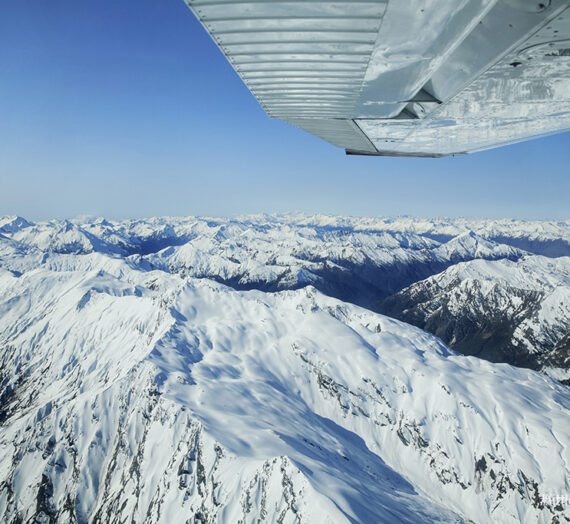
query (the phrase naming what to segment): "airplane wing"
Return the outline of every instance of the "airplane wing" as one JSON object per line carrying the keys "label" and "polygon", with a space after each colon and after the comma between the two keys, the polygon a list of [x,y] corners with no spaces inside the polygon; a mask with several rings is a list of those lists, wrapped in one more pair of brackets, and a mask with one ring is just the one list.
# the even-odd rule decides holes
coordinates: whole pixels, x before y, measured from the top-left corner
{"label": "airplane wing", "polygon": [[292,124],[346,150],[348,154],[437,157],[478,151],[570,129],[570,0],[354,0],[332,1],[294,0],[185,0],[268,115]]}

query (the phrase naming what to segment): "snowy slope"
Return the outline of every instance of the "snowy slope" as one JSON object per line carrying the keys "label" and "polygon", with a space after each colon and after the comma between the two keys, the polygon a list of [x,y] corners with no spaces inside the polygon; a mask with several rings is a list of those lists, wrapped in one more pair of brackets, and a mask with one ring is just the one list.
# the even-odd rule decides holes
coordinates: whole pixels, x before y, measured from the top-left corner
{"label": "snowy slope", "polygon": [[360,231],[383,231],[412,233],[442,241],[448,240],[462,234],[472,232],[479,236],[495,242],[507,244],[533,253],[551,257],[570,256],[570,220],[562,221],[540,221],[504,219],[425,218],[405,217],[341,217],[321,215],[310,216],[301,214],[275,217],[279,221],[283,220],[296,225],[309,226],[351,228]]}
{"label": "snowy slope", "polygon": [[492,261],[476,260],[455,265],[437,275],[416,283],[382,302],[377,309],[434,333],[462,353],[477,355],[493,361],[506,362],[540,370],[562,381],[570,381],[570,257],[548,258],[537,256],[528,256],[516,262],[506,260]]}
{"label": "snowy slope", "polygon": [[32,224],[28,223],[26,227],[19,228],[11,234],[11,238],[23,245],[33,247],[46,252],[77,254],[84,254],[94,252],[100,252],[109,254],[114,253],[124,254],[123,250],[114,245],[87,231],[80,226],[68,220],[59,222],[53,221],[48,223]]}
{"label": "snowy slope", "polygon": [[[312,226],[296,222],[295,216],[277,218],[264,216],[239,219],[159,218],[114,222],[103,219],[39,223],[35,225],[13,216],[4,219],[7,225],[4,237],[31,253],[89,254],[95,252],[120,256],[142,256],[138,261],[140,267],[159,269],[192,277],[211,278],[239,289],[258,289],[268,291],[299,288],[310,283],[326,294],[361,305],[367,306],[417,281],[439,272],[457,262],[475,258],[494,259],[507,258],[516,260],[525,254],[521,250],[485,239],[471,232],[463,232],[443,242],[408,231],[365,230],[366,218],[354,225],[332,226],[327,223]],[[4,267],[21,272],[25,270],[24,260],[18,258],[13,261],[4,258]],[[3,249],[0,236],[0,254]],[[28,267],[35,267],[35,260]]]}
{"label": "snowy slope", "polygon": [[16,216],[2,216],[0,219],[0,233],[15,233],[21,229],[34,225],[22,217]]}
{"label": "snowy slope", "polygon": [[454,354],[437,339],[413,327],[323,295],[312,288],[269,294],[258,291],[237,291],[207,279],[199,280],[146,267],[137,256],[124,258],[96,253],[82,255],[53,253],[20,275],[0,269],[0,521],[156,522],[310,522],[545,522],[570,520],[570,508],[553,504],[547,497],[567,493],[569,486],[570,390],[537,373]]}

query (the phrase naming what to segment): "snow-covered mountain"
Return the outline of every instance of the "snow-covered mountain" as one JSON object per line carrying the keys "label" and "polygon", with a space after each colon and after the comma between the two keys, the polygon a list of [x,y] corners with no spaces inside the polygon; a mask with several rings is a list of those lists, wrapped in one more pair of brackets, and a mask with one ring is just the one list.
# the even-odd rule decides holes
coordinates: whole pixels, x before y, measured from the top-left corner
{"label": "snow-covered mountain", "polygon": [[[439,272],[457,262],[479,258],[495,260],[505,258],[516,260],[525,254],[518,248],[488,240],[470,231],[460,231],[456,236],[440,241],[411,232],[367,229],[367,219],[344,219],[348,222],[333,226],[323,217],[315,217],[313,225],[294,215],[283,217],[245,217],[239,220],[187,218],[156,218],[144,220],[108,221],[104,219],[39,223],[35,224],[14,217],[3,220],[11,226],[4,229],[4,236],[34,257],[41,253],[48,257],[53,253],[86,254],[95,252],[119,256],[130,256],[131,263],[147,269],[159,269],[191,277],[210,278],[238,289],[258,289],[268,291],[298,288],[310,284],[326,294],[360,305],[367,306],[417,281]],[[26,270],[26,261],[2,256],[3,251],[10,248],[4,245],[0,236],[0,257],[5,268],[21,272]],[[34,258],[28,266],[34,268],[37,262]]]}
{"label": "snow-covered mountain", "polygon": [[570,257],[548,258],[537,256],[528,256],[516,262],[505,260],[492,261],[476,260],[457,264],[439,274],[414,284],[379,303],[378,310],[422,328],[436,335],[461,353],[478,356],[496,362],[505,362],[542,371],[566,383],[570,383]]}
{"label": "snow-covered mountain", "polygon": [[562,221],[541,221],[502,219],[425,218],[405,217],[388,218],[376,217],[343,217],[320,215],[309,216],[300,214],[275,218],[297,225],[343,228],[352,228],[359,231],[382,231],[412,233],[441,241],[445,241],[462,234],[471,232],[485,239],[519,248],[533,253],[551,257],[570,256],[570,220]]}
{"label": "snow-covered mountain", "polygon": [[561,522],[570,520],[570,508],[555,501],[570,487],[570,390],[542,374],[454,354],[436,338],[416,328],[326,296],[311,287],[274,293],[235,290],[215,282],[150,268],[139,256],[127,257],[93,252],[81,255],[52,253],[38,261],[34,252],[19,266],[26,271],[0,270],[0,520],[7,522],[415,522]]}

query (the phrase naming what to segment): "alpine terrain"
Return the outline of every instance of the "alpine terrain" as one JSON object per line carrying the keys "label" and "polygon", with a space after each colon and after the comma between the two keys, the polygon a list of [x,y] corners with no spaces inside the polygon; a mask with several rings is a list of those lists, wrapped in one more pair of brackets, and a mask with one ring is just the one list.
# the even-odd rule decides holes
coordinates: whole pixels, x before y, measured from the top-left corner
{"label": "alpine terrain", "polygon": [[[570,223],[356,218],[290,215],[242,217],[238,219],[170,218],[131,220],[82,219],[33,223],[17,216],[0,218],[0,522],[326,523],[417,522],[537,523],[570,522],[570,389],[559,381],[567,379]],[[442,338],[453,332],[456,349],[486,357],[460,355],[431,333],[371,310],[388,303]],[[517,351],[522,364],[545,372],[494,362],[496,353],[472,348],[487,332],[504,354]],[[466,329],[458,328],[466,314],[475,316]]]}
{"label": "alpine terrain", "polygon": [[570,256],[551,259],[540,256],[527,256],[515,263],[508,260],[489,261],[477,260],[458,264],[437,275],[416,283],[381,302],[378,310],[422,328],[438,336],[450,346],[464,354],[475,355],[495,362],[505,362],[542,371],[570,385]]}

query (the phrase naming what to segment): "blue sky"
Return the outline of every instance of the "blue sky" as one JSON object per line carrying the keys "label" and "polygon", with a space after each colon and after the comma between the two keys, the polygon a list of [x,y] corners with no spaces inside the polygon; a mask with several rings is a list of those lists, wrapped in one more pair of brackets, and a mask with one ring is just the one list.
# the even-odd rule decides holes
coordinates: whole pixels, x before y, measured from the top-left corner
{"label": "blue sky", "polygon": [[206,215],[229,216],[243,213],[304,211],[338,214],[495,217],[569,219],[570,215],[570,132],[478,154],[440,159],[352,157],[317,138],[277,120],[269,119],[181,0],[123,0],[73,1],[7,0],[1,8],[0,29],[0,214],[19,214],[31,219],[60,218],[88,214],[114,218],[159,215]]}

